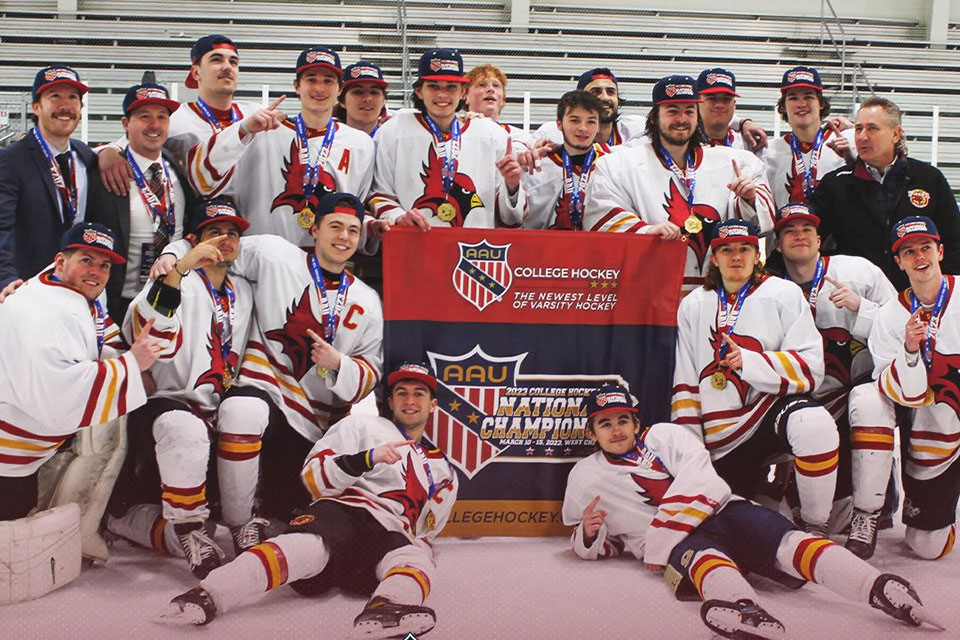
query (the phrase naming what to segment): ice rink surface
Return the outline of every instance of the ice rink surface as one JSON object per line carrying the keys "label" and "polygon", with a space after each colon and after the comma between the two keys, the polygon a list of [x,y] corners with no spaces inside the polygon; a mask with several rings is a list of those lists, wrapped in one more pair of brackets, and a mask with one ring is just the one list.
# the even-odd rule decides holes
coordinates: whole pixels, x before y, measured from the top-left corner
{"label": "ice rink surface", "polygon": [[[631,556],[596,562],[582,561],[573,555],[566,538],[499,538],[467,539],[441,538],[437,545],[439,569],[428,604],[437,611],[437,627],[423,637],[433,640],[574,640],[708,639],[715,636],[700,622],[698,603],[675,601],[661,577],[647,572]],[[172,597],[196,584],[183,559],[167,557],[118,540],[107,565],[85,569],[76,581],[38,600],[0,608],[0,638],[13,640],[162,638],[231,639],[308,638],[318,640],[345,638],[365,601],[336,592],[317,599],[302,598],[287,586],[266,594],[200,628],[162,626],[151,621]],[[793,592],[761,578],[750,579],[759,592],[762,605],[785,624],[788,638],[862,640],[897,638],[960,638],[960,549],[941,561],[929,562],[908,557],[902,541],[903,524],[882,532],[873,564],[881,570],[897,573],[911,580],[923,600],[948,627],[947,632],[910,628],[863,604],[844,601],[815,584]],[[231,547],[227,530],[219,527],[217,540],[226,549]]]}

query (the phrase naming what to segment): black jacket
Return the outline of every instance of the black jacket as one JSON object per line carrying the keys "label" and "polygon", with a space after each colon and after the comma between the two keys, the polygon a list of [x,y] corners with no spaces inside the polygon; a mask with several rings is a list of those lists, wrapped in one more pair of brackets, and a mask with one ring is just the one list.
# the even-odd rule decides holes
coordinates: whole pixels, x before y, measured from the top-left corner
{"label": "black jacket", "polygon": [[824,175],[809,202],[821,219],[820,231],[825,252],[861,256],[880,267],[899,291],[910,285],[908,279],[896,264],[891,251],[891,230],[895,222],[909,216],[926,216],[933,220],[939,232],[944,248],[943,273],[960,274],[960,211],[946,179],[937,168],[918,160],[903,156],[892,167],[881,184],[874,179],[860,160]]}

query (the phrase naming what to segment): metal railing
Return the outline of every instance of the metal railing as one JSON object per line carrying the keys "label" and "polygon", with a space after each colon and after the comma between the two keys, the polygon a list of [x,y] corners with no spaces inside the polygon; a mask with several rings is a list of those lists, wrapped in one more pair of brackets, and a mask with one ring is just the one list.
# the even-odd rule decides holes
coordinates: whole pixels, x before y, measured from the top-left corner
{"label": "metal railing", "polygon": [[[856,76],[862,78],[864,84],[871,94],[875,94],[875,90],[860,63],[848,60],[846,46],[847,36],[841,21],[832,4],[831,0],[821,0],[820,31],[820,43],[822,47],[825,42],[824,33],[828,36],[829,41],[838,57],[841,65],[839,91],[841,97],[847,89],[848,65],[852,68],[850,74],[850,82],[851,104],[855,107],[859,102],[859,89]],[[839,41],[833,34],[831,23],[839,30],[840,36]],[[831,21],[825,12],[827,8],[832,16]]]}

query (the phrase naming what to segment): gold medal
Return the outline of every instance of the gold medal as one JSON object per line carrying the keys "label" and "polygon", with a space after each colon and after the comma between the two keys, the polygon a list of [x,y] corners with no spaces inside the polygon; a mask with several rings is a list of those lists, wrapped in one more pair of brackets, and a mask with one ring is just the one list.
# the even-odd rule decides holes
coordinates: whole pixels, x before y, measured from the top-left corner
{"label": "gold medal", "polygon": [[309,229],[313,224],[315,220],[315,215],[310,207],[305,207],[297,213],[298,225],[305,229]]}
{"label": "gold medal", "polygon": [[699,217],[695,215],[690,215],[684,222],[684,228],[687,232],[692,234],[699,233],[703,228],[703,224]]}
{"label": "gold medal", "polygon": [[228,364],[224,369],[222,374],[222,378],[223,386],[225,390],[230,388],[234,381],[233,374],[230,366]]}
{"label": "gold medal", "polygon": [[431,510],[426,517],[425,527],[428,532],[434,530],[436,526],[436,518],[434,513]]}
{"label": "gold medal", "polygon": [[437,214],[440,220],[446,222],[450,222],[454,220],[456,216],[456,210],[452,203],[444,202],[437,207]]}
{"label": "gold medal", "polygon": [[328,371],[327,368],[318,366],[317,369],[317,373],[320,377],[324,378],[328,375]]}
{"label": "gold medal", "polygon": [[718,390],[722,390],[726,388],[727,384],[727,377],[722,371],[718,371],[711,375],[711,385],[714,389]]}

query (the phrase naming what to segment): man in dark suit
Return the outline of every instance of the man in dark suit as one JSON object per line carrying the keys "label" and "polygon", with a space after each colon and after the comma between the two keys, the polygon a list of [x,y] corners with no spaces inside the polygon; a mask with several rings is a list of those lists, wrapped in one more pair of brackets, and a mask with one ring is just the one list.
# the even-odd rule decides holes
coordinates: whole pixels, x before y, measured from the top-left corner
{"label": "man in dark suit", "polygon": [[131,299],[140,291],[147,280],[150,267],[167,243],[180,239],[189,215],[194,209],[195,197],[176,159],[163,148],[168,136],[170,116],[180,104],[170,98],[166,87],[147,82],[129,87],[123,102],[124,116],[122,122],[129,143],[120,155],[127,164],[131,176],[126,195],[115,195],[96,185],[98,206],[91,212],[91,219],[104,224],[114,230],[117,240],[117,252],[126,258],[126,263],[114,266],[107,289],[109,313],[117,322],[121,322]]}
{"label": "man in dark suit", "polygon": [[96,156],[86,144],[70,138],[80,121],[83,94],[89,89],[80,80],[76,70],[60,65],[55,65],[40,70],[36,75],[32,89],[32,103],[35,125],[23,139],[0,151],[0,289],[15,280],[30,278],[51,263],[64,233],[76,222],[85,220],[90,201],[90,185],[98,174]]}

